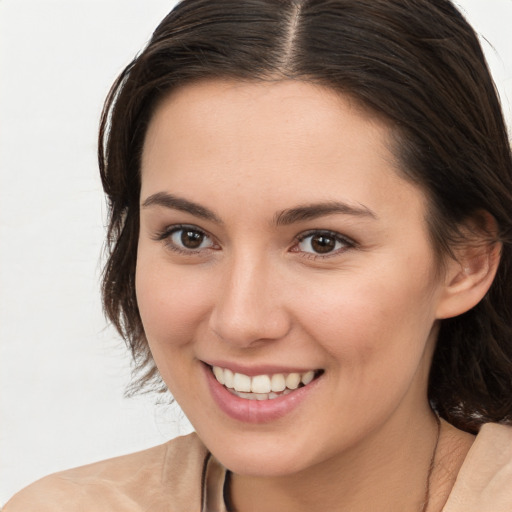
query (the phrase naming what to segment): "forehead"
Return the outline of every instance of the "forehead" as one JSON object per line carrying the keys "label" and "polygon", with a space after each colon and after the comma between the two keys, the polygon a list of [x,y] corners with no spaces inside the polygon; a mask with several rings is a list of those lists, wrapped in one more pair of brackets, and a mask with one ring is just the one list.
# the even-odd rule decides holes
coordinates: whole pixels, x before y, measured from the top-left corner
{"label": "forehead", "polygon": [[346,200],[352,203],[381,203],[388,208],[399,207],[399,201],[424,200],[421,191],[398,175],[398,165],[390,149],[391,129],[384,121],[360,107],[357,102],[330,89],[299,81],[269,82],[252,82],[207,81],[180,88],[168,96],[159,106],[148,128],[142,157],[142,197],[165,190],[187,194],[193,192],[195,199],[206,202],[229,197],[255,206],[262,201],[276,209],[290,207],[286,202],[301,203],[322,200]]}
{"label": "forehead", "polygon": [[[391,128],[381,118],[362,107],[358,101],[347,95],[342,95],[326,87],[300,81],[288,81],[250,82],[211,80],[190,84],[175,90],[162,100],[152,120],[145,141],[145,154],[154,140],[157,131],[162,136],[185,139],[185,136],[193,134],[196,141],[200,138],[230,138],[235,145],[246,142],[244,154],[259,142],[274,147],[281,141],[292,142],[291,150],[317,145],[319,136],[340,134],[348,144],[356,142],[358,128],[363,125],[368,143],[382,144],[391,133]],[[324,141],[329,144],[333,136]]]}

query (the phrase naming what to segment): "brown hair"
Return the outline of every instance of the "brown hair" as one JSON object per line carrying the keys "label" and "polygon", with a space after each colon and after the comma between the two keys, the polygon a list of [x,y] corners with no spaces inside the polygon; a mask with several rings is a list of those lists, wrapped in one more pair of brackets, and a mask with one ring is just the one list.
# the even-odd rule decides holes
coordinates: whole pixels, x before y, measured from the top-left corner
{"label": "brown hair", "polygon": [[485,298],[470,311],[458,317],[442,321],[429,384],[429,397],[434,408],[451,423],[472,433],[485,421],[512,421],[512,162],[510,146],[497,94],[476,35],[459,11],[447,0],[183,0],[159,25],[146,48],[120,75],[107,98],[101,122],[99,153],[101,177],[109,201],[108,258],[104,273],[103,294],[105,312],[130,347],[139,376],[134,388],[161,382],[149,351],[138,310],[134,286],[139,222],[140,158],[146,129],[158,102],[173,89],[196,80],[223,78],[242,80],[294,79],[311,81],[350,95],[367,108],[389,120],[394,129],[401,172],[425,191],[429,200],[428,222],[434,246],[439,255],[446,255],[461,238],[460,228],[466,220],[485,210],[496,219],[497,231],[493,240],[503,242],[501,261],[495,281]]}

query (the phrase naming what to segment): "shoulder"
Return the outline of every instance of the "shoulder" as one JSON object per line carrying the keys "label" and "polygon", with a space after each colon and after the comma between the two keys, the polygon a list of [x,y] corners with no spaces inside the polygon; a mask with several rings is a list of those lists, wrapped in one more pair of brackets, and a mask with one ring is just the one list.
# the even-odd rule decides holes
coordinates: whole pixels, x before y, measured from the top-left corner
{"label": "shoulder", "polygon": [[103,461],[50,475],[30,485],[15,495],[6,505],[2,512],[60,512],[108,512],[137,512],[149,510],[157,512],[161,510],[169,511],[200,510],[202,470],[207,452],[195,433],[187,436],[179,437],[162,445],[143,451]]}
{"label": "shoulder", "polygon": [[443,512],[510,512],[512,508],[512,426],[488,423],[482,427],[466,457],[449,498]]}

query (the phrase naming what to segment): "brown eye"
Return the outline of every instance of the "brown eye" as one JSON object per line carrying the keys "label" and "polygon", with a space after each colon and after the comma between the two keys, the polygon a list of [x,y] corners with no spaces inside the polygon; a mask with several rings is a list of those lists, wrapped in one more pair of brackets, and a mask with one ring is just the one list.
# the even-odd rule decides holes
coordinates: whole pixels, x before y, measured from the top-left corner
{"label": "brown eye", "polygon": [[196,249],[200,247],[204,240],[205,236],[204,234],[197,231],[187,230],[182,230],[180,239],[183,246],[189,249]]}
{"label": "brown eye", "polygon": [[196,251],[198,250],[212,248],[214,244],[210,237],[205,233],[202,230],[186,226],[184,227],[178,227],[173,229],[166,237],[170,241],[169,246],[174,248],[179,251]]}
{"label": "brown eye", "polygon": [[336,244],[336,240],[334,238],[324,235],[316,235],[311,238],[311,246],[315,252],[323,254],[330,252],[335,249]]}
{"label": "brown eye", "polygon": [[317,231],[301,237],[298,246],[298,250],[305,253],[320,255],[327,255],[353,246],[354,245],[351,241],[336,233],[327,231]]}

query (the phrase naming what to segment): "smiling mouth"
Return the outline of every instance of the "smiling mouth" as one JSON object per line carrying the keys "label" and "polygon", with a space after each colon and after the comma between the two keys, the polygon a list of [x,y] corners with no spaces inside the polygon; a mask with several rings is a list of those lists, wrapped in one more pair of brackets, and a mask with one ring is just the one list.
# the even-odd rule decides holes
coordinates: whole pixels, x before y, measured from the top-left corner
{"label": "smiling mouth", "polygon": [[238,397],[250,400],[272,400],[286,395],[298,389],[306,386],[322,374],[324,370],[311,370],[301,373],[282,373],[257,375],[252,377],[241,373],[235,373],[228,369],[217,366],[210,367],[210,368],[216,380],[230,392]]}

